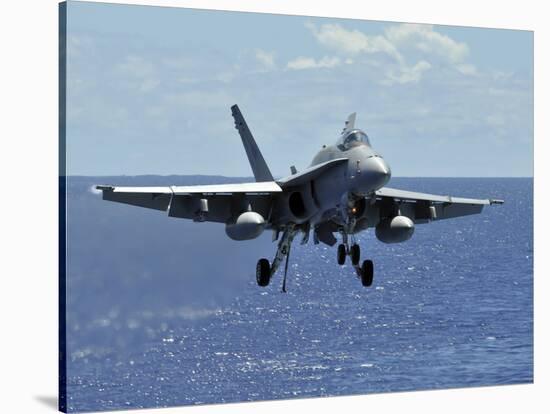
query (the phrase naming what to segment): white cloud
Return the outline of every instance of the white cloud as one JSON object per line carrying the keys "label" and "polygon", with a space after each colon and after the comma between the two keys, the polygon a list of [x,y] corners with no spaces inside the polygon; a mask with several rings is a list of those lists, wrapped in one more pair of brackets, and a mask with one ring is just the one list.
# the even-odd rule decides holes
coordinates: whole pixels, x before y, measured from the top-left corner
{"label": "white cloud", "polygon": [[274,69],[275,67],[275,56],[273,52],[269,52],[259,49],[257,50],[256,51],[255,56],[259,63],[266,69]]}
{"label": "white cloud", "polygon": [[397,75],[393,70],[388,73],[388,78],[381,83],[390,84],[397,83],[402,84],[411,83],[409,82],[417,83],[421,78],[424,72],[428,70],[432,67],[430,63],[426,61],[422,60],[411,67],[401,66]]}
{"label": "white cloud", "polygon": [[433,26],[424,24],[402,24],[389,27],[385,31],[385,36],[394,46],[403,48],[410,47],[428,54],[434,54],[442,57],[452,63],[456,63],[463,62],[469,53],[469,47],[464,43],[455,41],[449,37],[435,31]]}
{"label": "white cloud", "polygon": [[460,64],[456,66],[457,70],[464,75],[474,76],[478,74],[477,69],[473,64],[463,63],[465,64]]}
{"label": "white cloud", "polygon": [[[394,63],[386,63],[389,69],[385,71],[388,77],[381,82],[387,84],[417,82],[421,80],[423,74],[433,66],[432,61],[454,68],[463,75],[470,76],[477,75],[477,69],[473,64],[466,62],[469,52],[467,44],[456,41],[448,36],[437,32],[432,25],[418,24],[399,24],[391,26],[384,30],[383,35],[368,35],[358,30],[349,30],[338,24],[324,24],[317,26],[308,21],[305,25],[311,32],[320,44],[328,49],[335,50],[346,57],[346,61],[352,57],[357,58],[365,54],[383,54],[393,59]],[[317,67],[313,61],[303,59],[298,62],[289,62],[288,68],[295,63],[301,69],[307,67]],[[417,62],[412,66],[408,61]]]}
{"label": "white cloud", "polygon": [[294,70],[298,70],[318,68],[332,68],[341,64],[341,60],[337,57],[330,57],[326,56],[318,60],[313,59],[315,58],[305,57],[299,57],[287,63],[287,69]]}
{"label": "white cloud", "polygon": [[67,36],[67,56],[69,60],[83,56],[83,49],[88,48],[88,49],[92,46],[92,42],[90,38],[85,36],[81,36],[68,33]]}
{"label": "white cloud", "polygon": [[354,55],[361,53],[384,53],[395,58],[399,62],[402,58],[396,49],[385,37],[380,35],[374,36],[369,36],[357,30],[347,30],[337,24],[324,24],[317,28],[312,22],[307,22],[306,26],[313,34],[318,41],[323,45],[334,50]]}
{"label": "white cloud", "polygon": [[160,82],[156,73],[155,65],[150,61],[140,56],[130,55],[125,57],[122,61],[116,64],[114,68],[116,74],[121,77],[128,86],[142,93],[148,93],[157,88]]}
{"label": "white cloud", "polygon": [[[358,111],[358,126],[365,127],[382,153],[392,160],[397,175],[450,175],[463,173],[452,168],[452,159],[458,147],[477,147],[471,158],[472,174],[487,175],[487,157],[494,161],[494,168],[503,174],[531,174],[529,152],[532,148],[532,76],[509,73],[496,62],[474,76],[473,58],[453,44],[428,33],[441,30],[437,25],[422,33],[411,27],[394,32],[392,40],[382,27],[377,33],[349,30],[354,21],[313,21],[322,44],[306,27],[301,28],[319,50],[304,50],[288,55],[290,49],[266,48],[268,55],[273,55],[274,70],[266,71],[254,40],[229,53],[223,42],[197,48],[187,43],[164,48],[143,44],[141,38],[93,35],[89,47],[83,37],[73,40],[68,75],[68,130],[72,138],[70,171],[94,174],[143,173],[143,168],[165,174],[173,173],[175,164],[181,173],[216,174],[215,165],[183,150],[182,142],[190,137],[208,154],[208,144],[215,135],[220,155],[234,150],[236,135],[228,109],[234,102],[239,104],[255,133],[259,134],[273,172],[287,173],[289,163],[307,167],[310,155],[337,137],[346,114]],[[405,152],[399,150],[411,140],[442,143],[440,152],[429,169],[415,162],[422,149]],[[128,151],[124,143],[131,140],[132,147],[126,163],[98,163],[96,156],[105,143],[122,142],[113,150]],[[247,163],[234,156],[234,161],[226,160],[224,174],[238,176],[249,175]],[[290,154],[283,149],[305,134],[312,139],[302,141],[303,151]],[[497,139],[510,143],[522,143],[518,161],[517,145],[502,146],[502,153],[495,153]],[[146,163],[134,154],[155,153]],[[345,31],[352,33],[350,46],[337,41],[347,39]],[[141,93],[154,87],[144,100]],[[224,42],[236,44],[230,35]],[[369,42],[376,35],[385,39]],[[270,57],[265,56],[264,63],[270,66]],[[393,58],[392,54],[402,56],[402,61]],[[336,23],[323,29],[323,23]],[[155,87],[155,79],[162,81]]]}

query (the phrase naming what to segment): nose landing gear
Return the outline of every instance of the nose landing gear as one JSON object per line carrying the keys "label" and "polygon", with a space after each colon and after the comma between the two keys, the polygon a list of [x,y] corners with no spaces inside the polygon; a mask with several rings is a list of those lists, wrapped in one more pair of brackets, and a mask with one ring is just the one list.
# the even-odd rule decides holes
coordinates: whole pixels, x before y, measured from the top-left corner
{"label": "nose landing gear", "polygon": [[339,265],[345,265],[346,256],[350,255],[351,259],[352,265],[356,266],[359,265],[360,259],[360,246],[356,243],[348,247],[344,244],[339,244],[337,251],[337,261]]}
{"label": "nose landing gear", "polygon": [[337,261],[339,265],[345,265],[346,256],[350,255],[352,264],[356,271],[358,278],[360,279],[363,286],[368,287],[372,286],[373,280],[374,268],[372,260],[364,260],[361,266],[360,263],[360,246],[355,241],[352,234],[353,243],[350,248],[348,244],[348,234],[342,231],[343,243],[339,244],[337,250]]}
{"label": "nose landing gear", "polygon": [[360,260],[360,246],[356,243],[352,245],[350,249],[350,254],[351,260],[353,265],[356,266],[359,264]]}
{"label": "nose landing gear", "polygon": [[347,253],[346,250],[346,246],[343,244],[339,244],[337,250],[337,261],[339,265],[344,265],[345,263]]}

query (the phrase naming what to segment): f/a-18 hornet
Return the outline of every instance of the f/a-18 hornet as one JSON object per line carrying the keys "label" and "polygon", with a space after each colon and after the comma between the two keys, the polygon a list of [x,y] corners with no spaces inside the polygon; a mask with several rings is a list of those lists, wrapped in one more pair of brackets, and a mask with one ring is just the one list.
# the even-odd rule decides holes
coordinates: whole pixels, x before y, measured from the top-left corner
{"label": "f/a-18 hornet", "polygon": [[266,230],[272,230],[272,240],[279,243],[273,262],[263,258],[256,263],[256,278],[259,286],[267,286],[286,256],[283,284],[284,292],[291,245],[295,237],[301,233],[301,244],[307,243],[312,231],[314,244],[321,242],[333,247],[337,241],[336,234],[342,238],[337,250],[337,263],[343,266],[348,255],[363,286],[371,286],[373,279],[373,261],[369,260],[360,261],[360,247],[355,238],[355,234],[373,227],[378,240],[388,244],[407,241],[412,237],[416,224],[480,213],[485,205],[502,204],[503,200],[460,198],[407,191],[385,187],[391,176],[390,167],[381,155],[374,150],[368,137],[362,130],[355,128],[355,112],[349,116],[341,133],[334,145],[324,146],[315,156],[310,166],[299,173],[294,166],[290,167],[291,175],[281,179],[274,179],[237,105],[231,107],[235,124],[244,145],[256,182],[233,184],[187,186],[143,187],[97,186],[103,193],[103,199],[137,206],[166,211],[170,217],[191,219],[195,221],[224,223],[227,236],[238,241],[257,238]]}

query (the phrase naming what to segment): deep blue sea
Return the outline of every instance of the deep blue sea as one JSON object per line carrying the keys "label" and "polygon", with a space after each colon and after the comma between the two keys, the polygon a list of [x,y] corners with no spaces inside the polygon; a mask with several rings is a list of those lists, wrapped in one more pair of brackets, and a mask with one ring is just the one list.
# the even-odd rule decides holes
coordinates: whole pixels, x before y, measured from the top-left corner
{"label": "deep blue sea", "polygon": [[272,258],[276,248],[269,233],[252,242],[233,242],[225,236],[223,225],[190,222],[167,217],[166,213],[104,201],[90,190],[93,184],[152,185],[240,181],[218,177],[146,177],[68,177],[67,229],[68,241],[67,275],[68,411],[89,411],[264,400],[525,383],[533,382],[533,180],[529,178],[484,179],[468,178],[393,178],[390,187],[458,196],[505,199],[505,205],[486,207],[480,215],[418,225],[411,241],[389,246],[376,240],[372,229],[358,236],[363,258],[373,258],[375,266],[374,286],[364,289],[350,266],[337,266],[335,246],[293,244],[286,295],[281,292],[282,268],[266,289],[255,285],[255,267],[258,257]]}

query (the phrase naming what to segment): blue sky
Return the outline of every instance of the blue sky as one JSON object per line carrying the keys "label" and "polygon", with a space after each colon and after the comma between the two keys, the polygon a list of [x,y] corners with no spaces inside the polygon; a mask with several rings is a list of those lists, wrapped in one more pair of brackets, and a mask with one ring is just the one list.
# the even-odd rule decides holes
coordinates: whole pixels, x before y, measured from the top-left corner
{"label": "blue sky", "polygon": [[533,37],[532,32],[335,19],[93,3],[68,2],[67,137],[67,168],[70,175],[205,174],[248,177],[252,174],[230,113],[230,105],[238,103],[274,175],[288,175],[290,164],[304,169],[322,145],[334,143],[348,114],[357,111],[357,125],[368,133],[374,146],[390,164],[394,176],[533,176]]}

